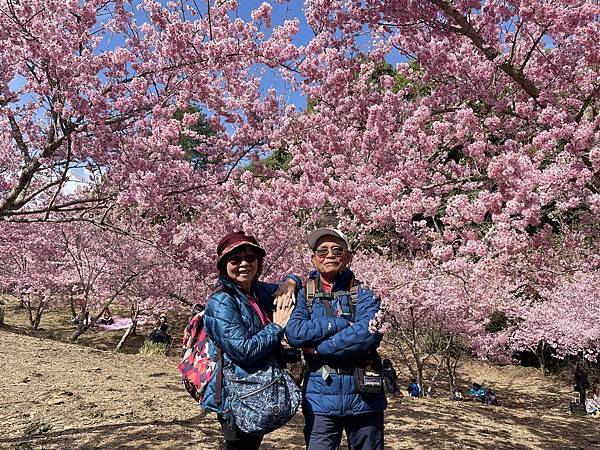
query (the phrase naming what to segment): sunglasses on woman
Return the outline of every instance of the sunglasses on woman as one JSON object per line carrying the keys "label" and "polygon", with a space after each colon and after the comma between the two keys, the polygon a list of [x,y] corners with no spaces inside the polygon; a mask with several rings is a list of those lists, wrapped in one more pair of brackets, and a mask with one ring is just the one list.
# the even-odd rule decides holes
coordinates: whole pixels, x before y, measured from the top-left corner
{"label": "sunglasses on woman", "polygon": [[228,258],[227,262],[232,264],[233,265],[239,265],[243,262],[241,261],[246,261],[249,265],[257,261],[257,255],[253,254],[248,254],[246,255],[238,255]]}

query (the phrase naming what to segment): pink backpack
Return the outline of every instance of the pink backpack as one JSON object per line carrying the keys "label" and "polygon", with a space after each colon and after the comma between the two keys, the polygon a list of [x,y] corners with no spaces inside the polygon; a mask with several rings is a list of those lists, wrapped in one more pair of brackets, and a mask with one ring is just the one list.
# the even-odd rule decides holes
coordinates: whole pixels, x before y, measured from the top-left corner
{"label": "pink backpack", "polygon": [[183,340],[183,356],[178,368],[183,377],[183,384],[188,392],[197,402],[201,402],[207,386],[216,370],[217,372],[217,383],[215,395],[215,399],[218,405],[220,403],[222,379],[222,359],[221,350],[217,347],[217,361],[213,361],[210,357],[209,348],[209,339],[205,330],[203,320],[204,312],[200,312],[192,317],[184,331]]}

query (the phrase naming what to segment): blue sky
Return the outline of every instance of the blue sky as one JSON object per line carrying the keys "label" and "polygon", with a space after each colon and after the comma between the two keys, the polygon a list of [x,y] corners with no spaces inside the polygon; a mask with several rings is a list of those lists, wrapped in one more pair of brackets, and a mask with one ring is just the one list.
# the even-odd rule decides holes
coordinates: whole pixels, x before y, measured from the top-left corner
{"label": "blue sky", "polygon": [[[274,1],[267,2],[273,7],[272,22],[272,28],[278,25],[283,24],[286,19],[291,20],[297,17],[299,20],[299,31],[293,41],[295,45],[307,45],[314,36],[312,29],[308,26],[303,10],[303,6],[304,2],[300,0],[293,0],[286,3],[280,4]],[[300,95],[296,92],[291,92],[286,91],[285,84],[278,75],[278,72],[271,71],[262,78],[261,85],[265,92],[270,88],[275,88],[278,93],[287,94],[286,100],[296,105],[298,108],[303,109],[306,105],[306,98]],[[238,12],[239,16],[246,21],[251,20],[251,11],[259,7],[264,1],[252,0],[241,0]]]}

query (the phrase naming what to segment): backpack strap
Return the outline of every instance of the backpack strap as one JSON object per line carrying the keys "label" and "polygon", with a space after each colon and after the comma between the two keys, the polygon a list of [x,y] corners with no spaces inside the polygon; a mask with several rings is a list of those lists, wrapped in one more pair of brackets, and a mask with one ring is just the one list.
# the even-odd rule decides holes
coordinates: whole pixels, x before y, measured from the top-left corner
{"label": "backpack strap", "polygon": [[[337,291],[331,294],[322,295],[317,292],[317,281],[313,278],[309,278],[305,283],[305,289],[306,305],[310,315],[312,312],[312,307],[315,298],[325,297],[330,300],[332,294],[334,298],[343,295],[350,295],[350,307],[352,315],[355,316],[356,306],[358,299],[358,294],[359,284],[353,276],[350,280],[347,291]],[[331,305],[331,302],[324,299],[322,302],[326,310],[327,316],[332,317],[334,316]]]}
{"label": "backpack strap", "polygon": [[358,303],[358,296],[359,284],[353,276],[350,280],[348,287],[348,290],[344,291],[337,291],[333,293],[334,298],[341,296],[349,296],[350,298],[349,305],[352,316],[355,316],[357,301]]}
{"label": "backpack strap", "polygon": [[333,298],[331,294],[329,294],[320,292],[316,294],[315,293],[315,298],[320,298],[323,305],[326,311],[326,315],[329,317],[334,317],[334,315],[332,307],[332,302]]}
{"label": "backpack strap", "polygon": [[359,284],[355,279],[356,278],[352,277],[349,287],[350,287],[349,292],[350,290],[350,308],[353,316],[355,316],[356,310],[356,306],[358,302],[358,298]]}
{"label": "backpack strap", "polygon": [[[213,343],[216,349],[217,365],[217,370],[215,384],[215,397],[214,397],[216,405],[219,406],[222,404],[223,398],[222,392],[223,390],[223,368],[224,362],[223,353],[220,347]],[[232,296],[235,294],[228,288],[220,284],[210,295],[220,291],[223,291]]]}
{"label": "backpack strap", "polygon": [[219,346],[214,345],[217,349],[216,354],[217,352],[217,361],[218,359],[217,365],[218,365],[216,377],[215,388],[215,402],[218,407],[222,404],[222,397],[223,363],[224,364],[222,351]]}
{"label": "backpack strap", "polygon": [[306,306],[308,310],[309,314],[312,314],[312,307],[316,294],[317,287],[316,282],[314,278],[309,278],[305,283],[305,290]]}

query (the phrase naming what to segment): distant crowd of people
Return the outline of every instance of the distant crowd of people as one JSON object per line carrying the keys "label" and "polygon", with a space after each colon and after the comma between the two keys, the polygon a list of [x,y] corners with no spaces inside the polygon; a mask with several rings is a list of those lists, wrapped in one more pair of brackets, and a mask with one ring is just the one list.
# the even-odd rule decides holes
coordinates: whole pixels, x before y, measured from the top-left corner
{"label": "distant crowd of people", "polygon": [[[412,379],[411,383],[407,386],[406,391],[402,391],[398,385],[396,373],[389,359],[383,360],[383,366],[382,370],[384,389],[387,394],[392,394],[405,395],[409,397],[416,398],[423,396],[427,396],[429,392],[424,392],[416,379]],[[459,387],[455,388],[451,398],[456,401],[478,401],[487,405],[498,405],[497,397],[494,391],[490,388],[485,388],[478,383],[474,382],[465,392]]]}

